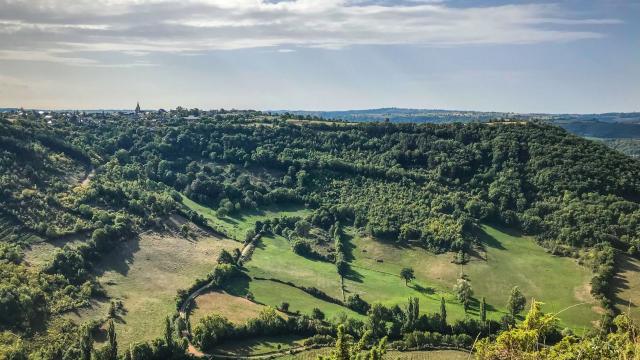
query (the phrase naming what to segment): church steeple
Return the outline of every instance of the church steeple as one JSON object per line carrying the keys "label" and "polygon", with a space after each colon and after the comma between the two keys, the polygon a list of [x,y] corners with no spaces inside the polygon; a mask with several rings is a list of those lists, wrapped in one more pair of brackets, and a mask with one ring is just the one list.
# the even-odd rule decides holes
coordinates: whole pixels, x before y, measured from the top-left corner
{"label": "church steeple", "polygon": [[141,112],[140,106],[138,101],[135,109],[135,113],[138,114]]}

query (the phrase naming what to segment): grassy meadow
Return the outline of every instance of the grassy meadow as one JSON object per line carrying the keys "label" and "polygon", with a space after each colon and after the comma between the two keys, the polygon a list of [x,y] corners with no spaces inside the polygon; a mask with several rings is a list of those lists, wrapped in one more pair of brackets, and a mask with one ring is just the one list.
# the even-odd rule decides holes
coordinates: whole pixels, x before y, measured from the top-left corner
{"label": "grassy meadow", "polygon": [[204,216],[212,227],[232,239],[242,241],[247,231],[254,228],[256,221],[263,221],[272,218],[286,216],[297,216],[302,217],[307,215],[310,211],[299,205],[285,206],[276,206],[268,207],[264,210],[252,211],[246,211],[222,217],[218,217],[216,211],[208,207],[201,205],[181,194],[183,204],[190,209]]}
{"label": "grassy meadow", "polygon": [[[580,331],[591,326],[599,317],[596,304],[589,291],[590,271],[572,259],[553,256],[546,253],[532,238],[484,224],[481,235],[485,248],[473,254],[469,263],[463,266],[452,263],[453,254],[434,254],[418,247],[404,247],[363,236],[349,228],[351,269],[344,281],[345,296],[358,294],[369,302],[380,302],[386,305],[404,304],[411,295],[420,299],[422,313],[438,311],[441,297],[445,298],[449,320],[461,319],[467,316],[478,316],[480,299],[485,296],[488,304],[488,317],[497,320],[506,313],[506,303],[512,287],[518,285],[527,298],[544,302],[547,312],[560,312],[561,325]],[[258,303],[275,306],[287,300],[291,305],[291,310],[309,313],[315,307],[319,307],[330,316],[342,312],[358,315],[340,306],[320,300],[290,286],[253,278],[273,278],[305,287],[315,287],[336,298],[342,299],[340,280],[333,264],[305,258],[292,252],[288,241],[280,236],[264,236],[258,244],[250,261],[244,264],[247,276],[232,283],[227,290],[231,295],[244,296],[250,291]],[[303,216],[308,212],[304,209],[272,209],[258,213],[238,215],[232,218],[218,218],[214,211],[183,198],[186,205],[206,216],[215,228],[224,228],[226,233],[241,233],[253,227],[255,221],[282,215]],[[475,294],[469,314],[465,314],[453,291],[453,287],[462,271],[470,280]],[[408,266],[415,270],[416,279],[407,286],[399,276],[400,270]],[[221,307],[222,314],[230,313]]]}
{"label": "grassy meadow", "polygon": [[[291,286],[266,280],[256,280],[245,277],[241,279],[237,279],[228,285],[225,290],[232,295],[243,297],[250,291],[253,295],[256,302],[273,307],[278,307],[284,300],[290,304],[289,309],[290,312],[300,311],[300,313],[310,314],[314,308],[318,308],[322,310],[328,319],[332,318],[343,313],[354,318],[362,318],[363,316],[356,313],[345,307],[322,300],[312,296],[303,291]],[[228,314],[221,313],[225,316]]]}
{"label": "grassy meadow", "polygon": [[625,254],[619,254],[616,260],[618,267],[618,273],[615,277],[613,283],[614,294],[613,299],[616,307],[620,312],[629,313],[631,317],[637,321],[640,321],[640,260],[631,257]]}
{"label": "grassy meadow", "polygon": [[311,260],[296,254],[292,251],[289,243],[283,236],[265,236],[258,243],[250,260],[244,265],[252,277],[275,278],[284,281],[289,281],[300,286],[311,287],[315,287],[335,298],[342,299],[342,294],[340,288],[340,279],[334,264],[317,260]]}
{"label": "grassy meadow", "polygon": [[[217,256],[222,249],[232,249],[238,247],[238,243],[227,239],[222,239],[210,236],[193,238],[187,238],[154,234],[146,234],[117,248],[96,267],[99,282],[103,285],[110,300],[119,300],[123,302],[125,311],[115,320],[119,346],[126,349],[131,342],[151,340],[162,335],[165,317],[175,312],[175,297],[177,290],[191,285],[196,278],[204,277],[212,270],[216,263]],[[109,306],[109,300],[95,302],[94,307],[67,315],[78,322],[105,317]]]}
{"label": "grassy meadow", "polygon": [[[464,316],[459,303],[453,298],[452,289],[462,270],[470,280],[477,300],[484,296],[489,306],[488,317],[496,319],[506,312],[506,303],[512,286],[519,286],[528,299],[534,298],[545,303],[544,310],[548,312],[557,312],[577,304],[586,303],[563,311],[560,315],[562,325],[578,329],[591,326],[591,322],[598,319],[598,315],[592,308],[595,304],[589,292],[590,271],[572,259],[552,256],[547,253],[530,238],[485,225],[483,229],[483,241],[486,247],[485,251],[474,254],[469,263],[463,266],[452,263],[453,254],[434,254],[422,249],[413,247],[401,247],[357,235],[352,238],[355,278],[346,282],[347,290],[361,294],[366,300],[377,299],[384,303],[393,303],[412,295],[421,298],[421,310],[433,312],[438,309],[434,299],[444,295],[449,306],[448,311],[452,318],[459,318]],[[397,274],[406,266],[414,268],[416,277],[412,287],[407,288]],[[477,314],[477,302],[470,311],[471,316]]]}
{"label": "grassy meadow", "polygon": [[[489,226],[483,226],[485,250],[476,252],[464,267],[452,263],[453,254],[434,254],[417,247],[401,247],[362,236],[348,228],[351,270],[344,282],[345,294],[358,294],[370,302],[380,302],[386,305],[405,304],[410,295],[420,298],[421,312],[437,312],[441,296],[446,300],[449,321],[465,317],[461,304],[455,298],[452,288],[462,270],[469,277],[477,300],[485,296],[489,305],[488,317],[498,320],[506,311],[506,303],[510,289],[517,284],[527,297],[545,302],[545,311],[556,311],[585,302],[592,302],[588,289],[590,273],[573,260],[549,255],[530,238]],[[194,239],[148,234],[117,249],[97,267],[99,278],[111,299],[124,301],[125,310],[116,323],[120,346],[125,347],[132,342],[152,339],[162,334],[163,318],[174,312],[176,290],[189,286],[196,278],[205,276],[214,267],[219,250],[239,248],[238,242],[209,236],[200,236]],[[280,236],[265,236],[258,243],[250,260],[244,264],[244,274],[231,281],[222,292],[212,292],[200,296],[191,315],[192,325],[209,313],[219,313],[238,323],[256,316],[264,306],[278,307],[284,300],[290,304],[289,311],[310,314],[314,308],[319,308],[330,318],[343,314],[362,319],[360,315],[344,307],[318,299],[292,286],[258,278],[273,278],[300,286],[315,287],[336,298],[342,299],[340,279],[333,264],[305,258],[292,252],[288,240]],[[183,198],[184,204],[204,215],[215,228],[222,228],[226,234],[242,234],[253,227],[256,221],[279,216],[304,216],[309,210],[299,208],[273,209],[218,219],[214,211]],[[562,325],[578,330],[589,327],[598,316],[592,303],[573,307],[561,313]],[[265,353],[299,340],[284,339],[287,341],[258,339],[251,343],[235,346],[229,345],[229,349],[254,353]],[[104,301],[69,317],[79,320],[104,317],[108,309],[109,301]],[[416,279],[407,285],[398,275],[404,266],[414,267]],[[468,315],[477,317],[479,304],[475,301]],[[250,292],[256,302],[244,299]],[[437,355],[430,351],[423,356]]]}
{"label": "grassy meadow", "polygon": [[228,320],[234,323],[239,324],[243,323],[252,318],[257,317],[260,312],[265,306],[257,304],[248,300],[244,297],[234,296],[224,292],[218,291],[212,291],[204,294],[197,297],[189,317],[192,324],[197,324],[198,321],[209,314],[216,313],[224,314]]}

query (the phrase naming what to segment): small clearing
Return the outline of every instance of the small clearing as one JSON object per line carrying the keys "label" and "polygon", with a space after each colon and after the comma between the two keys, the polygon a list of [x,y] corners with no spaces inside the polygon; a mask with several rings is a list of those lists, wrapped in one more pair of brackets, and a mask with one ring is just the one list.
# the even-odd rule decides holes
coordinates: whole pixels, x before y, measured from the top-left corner
{"label": "small clearing", "polygon": [[224,315],[230,321],[237,324],[243,323],[252,318],[257,317],[260,312],[264,307],[248,300],[245,298],[231,295],[223,292],[215,291],[203,294],[196,298],[192,312],[189,316],[191,322],[194,327],[203,317],[214,313]]}

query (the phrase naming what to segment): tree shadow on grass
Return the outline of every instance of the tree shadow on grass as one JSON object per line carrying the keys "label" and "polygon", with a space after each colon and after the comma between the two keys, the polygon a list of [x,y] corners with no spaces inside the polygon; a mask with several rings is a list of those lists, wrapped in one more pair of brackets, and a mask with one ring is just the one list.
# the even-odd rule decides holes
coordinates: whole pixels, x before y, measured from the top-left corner
{"label": "tree shadow on grass", "polygon": [[636,307],[639,305],[631,300],[633,299],[624,299],[619,296],[623,290],[629,290],[630,286],[629,281],[622,276],[623,273],[631,273],[636,274],[640,272],[640,263],[629,256],[625,254],[620,254],[616,256],[617,272],[615,275],[611,284],[611,297],[615,306],[622,308]]}
{"label": "tree shadow on grass", "polygon": [[353,252],[356,248],[355,246],[352,242],[353,236],[345,232],[344,231],[343,237],[344,235],[343,247],[344,251],[345,261],[350,262],[356,259],[353,254]]}
{"label": "tree shadow on grass", "polygon": [[250,276],[244,273],[240,273],[229,280],[227,284],[222,288],[231,295],[241,297],[246,297],[249,291],[249,285],[252,280]]}
{"label": "tree shadow on grass", "polygon": [[102,256],[102,260],[94,268],[94,273],[98,276],[102,276],[107,271],[112,270],[124,276],[128,274],[130,267],[134,260],[134,254],[140,250],[140,236],[136,236],[126,242],[122,242],[115,245],[113,250]]}
{"label": "tree shadow on grass", "polygon": [[[485,263],[488,259],[487,260],[486,252],[482,251],[479,246],[472,246],[468,251],[469,257],[470,255],[470,260],[468,261],[478,261],[476,260],[485,261]],[[482,255],[484,252],[484,256]]]}
{"label": "tree shadow on grass", "polygon": [[495,238],[486,233],[484,230],[481,230],[478,235],[479,235],[479,239],[481,243],[493,248],[500,250],[506,250],[506,248]]}
{"label": "tree shadow on grass", "polygon": [[435,294],[435,290],[433,288],[429,287],[425,287],[421,285],[416,283],[413,283],[408,286],[410,287],[422,294],[428,294],[430,295]]}
{"label": "tree shadow on grass", "polygon": [[[301,338],[297,336],[293,336],[285,335],[283,336],[266,336],[255,339],[246,340],[230,341],[225,343],[217,349],[219,353],[237,356],[243,356],[256,355],[257,350],[262,349],[261,352],[267,353],[276,351],[280,349],[286,349],[295,346],[295,341]],[[278,348],[278,344],[280,344],[281,348]]]}
{"label": "tree shadow on grass", "polygon": [[352,267],[354,266],[349,266],[347,271],[345,275],[344,274],[344,279],[346,279],[355,282],[362,283],[364,278],[364,276],[359,272]]}
{"label": "tree shadow on grass", "polygon": [[218,219],[230,225],[237,225],[239,222],[240,221],[232,217],[226,216],[221,218],[219,216]]}

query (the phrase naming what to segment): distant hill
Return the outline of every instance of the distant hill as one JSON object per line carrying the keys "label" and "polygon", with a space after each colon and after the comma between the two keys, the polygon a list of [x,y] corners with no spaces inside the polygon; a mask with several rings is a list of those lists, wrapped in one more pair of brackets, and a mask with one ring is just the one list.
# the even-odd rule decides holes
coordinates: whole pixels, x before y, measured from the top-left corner
{"label": "distant hill", "polygon": [[287,113],[298,115],[317,117],[355,122],[365,122],[386,121],[387,119],[391,122],[437,123],[487,121],[502,118],[516,118],[526,120],[545,120],[554,122],[562,126],[575,122],[589,123],[594,122],[608,124],[613,123],[640,124],[640,112],[626,113],[580,114],[515,113],[511,112],[491,112],[460,110],[393,108],[380,108],[376,109],[353,110],[335,111],[278,110],[272,112],[280,114]]}
{"label": "distant hill", "polygon": [[633,157],[637,157],[640,152],[640,146],[638,142],[633,140],[640,139],[640,112],[624,113],[580,114],[555,114],[533,113],[522,114],[518,113],[502,112],[463,111],[453,110],[425,109],[391,108],[380,108],[376,109],[338,111],[275,111],[280,114],[287,113],[298,115],[354,122],[381,122],[388,121],[394,123],[448,123],[459,122],[463,123],[476,122],[485,122],[500,119],[519,119],[527,121],[543,121],[557,125],[572,133],[586,138],[606,140],[605,143],[613,148]]}

